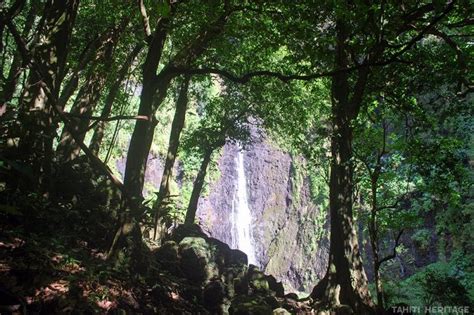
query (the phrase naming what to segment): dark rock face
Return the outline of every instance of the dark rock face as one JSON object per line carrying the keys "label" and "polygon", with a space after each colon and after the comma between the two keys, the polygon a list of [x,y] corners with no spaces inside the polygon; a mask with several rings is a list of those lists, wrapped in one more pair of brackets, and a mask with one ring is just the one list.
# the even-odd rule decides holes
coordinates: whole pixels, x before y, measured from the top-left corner
{"label": "dark rock face", "polygon": [[[143,190],[143,194],[145,197],[148,196],[159,189],[161,179],[163,172],[164,159],[160,156],[154,152],[150,152],[148,156],[146,169],[145,174],[145,186]],[[123,180],[126,166],[126,157],[124,156],[116,161],[116,167]],[[150,187],[155,188],[150,192]]]}
{"label": "dark rock face", "polygon": [[222,157],[218,160],[218,167],[221,173],[219,180],[215,183],[211,183],[211,195],[200,198],[197,215],[201,226],[211,237],[214,237],[228,244],[232,244],[232,223],[230,219],[231,215],[233,198],[235,193],[236,187],[235,179],[237,176],[235,158],[238,148],[233,145],[225,145]]}
{"label": "dark rock face", "polygon": [[[327,218],[320,208],[312,202],[308,177],[303,170],[304,160],[290,155],[274,147],[267,138],[262,137],[244,151],[244,161],[247,183],[248,201],[252,214],[252,231],[258,265],[268,274],[272,274],[290,290],[310,291],[320,278],[324,276],[327,266],[329,244],[326,232],[318,235],[317,230],[325,230]],[[237,175],[235,157],[239,149],[236,145],[226,144],[218,164],[221,174],[217,182],[211,184],[211,195],[201,198],[198,213],[200,224],[209,235],[231,245],[236,243],[232,238],[232,228],[231,215],[233,198],[236,190],[236,179]]]}

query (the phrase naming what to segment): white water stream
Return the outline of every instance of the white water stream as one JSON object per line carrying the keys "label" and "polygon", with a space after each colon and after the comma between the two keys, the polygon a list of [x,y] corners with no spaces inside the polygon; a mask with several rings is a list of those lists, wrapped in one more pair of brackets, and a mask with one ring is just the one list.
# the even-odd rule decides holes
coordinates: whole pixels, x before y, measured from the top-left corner
{"label": "white water stream", "polygon": [[232,232],[231,230],[232,238],[232,247],[240,250],[247,254],[249,264],[257,265],[257,262],[254,247],[251,226],[252,228],[252,216],[248,202],[247,189],[247,183],[244,165],[244,156],[243,151],[239,150],[235,159],[237,175],[236,184],[236,189],[234,193],[232,204]]}

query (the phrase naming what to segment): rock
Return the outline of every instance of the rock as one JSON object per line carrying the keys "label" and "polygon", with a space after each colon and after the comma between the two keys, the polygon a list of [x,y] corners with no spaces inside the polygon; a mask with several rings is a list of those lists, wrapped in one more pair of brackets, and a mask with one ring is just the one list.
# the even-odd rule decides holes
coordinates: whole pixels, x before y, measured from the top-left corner
{"label": "rock", "polygon": [[248,264],[248,260],[247,255],[243,252],[239,250],[235,249],[231,249],[229,255],[228,260],[226,263],[226,265],[243,265],[247,266]]}
{"label": "rock", "polygon": [[336,307],[335,307],[334,311],[336,315],[353,315],[354,313],[351,307],[350,306],[341,304]]}
{"label": "rock", "polygon": [[251,289],[255,292],[265,293],[280,297],[284,297],[284,288],[281,282],[277,282],[277,281],[274,277],[270,275],[266,275],[255,267],[256,266],[251,266],[249,270],[249,285]]}
{"label": "rock", "polygon": [[[327,230],[327,212],[313,201],[311,180],[305,170],[306,160],[287,154],[273,145],[271,139],[264,135],[263,131],[253,130],[256,139],[246,148],[244,155],[245,173],[247,177],[248,201],[252,214],[254,246],[257,260],[261,266],[265,266],[265,273],[274,275],[277,279],[282,281],[288,290],[310,291],[313,284],[326,275],[329,246]],[[209,231],[212,236],[228,244],[233,242],[232,224],[228,209],[232,209],[233,196],[236,189],[236,168],[235,155],[239,149],[237,145],[228,143],[224,147],[219,163],[220,177],[211,187],[209,195],[200,202],[197,215],[204,230]],[[256,135],[261,131],[263,136]]]}
{"label": "rock", "polygon": [[172,240],[178,243],[180,243],[184,238],[189,237],[200,237],[206,239],[207,235],[203,232],[199,225],[195,224],[184,224],[180,225],[172,232],[170,236],[170,240]]}
{"label": "rock", "polygon": [[234,297],[235,294],[248,294],[248,283],[246,275],[247,273],[247,266],[243,265],[239,266],[234,265],[226,268],[225,269],[221,277],[227,288],[227,293],[230,298]]}
{"label": "rock", "polygon": [[249,284],[248,279],[246,275],[239,277],[233,279],[233,286],[236,294],[239,295],[247,295],[249,290]]}
{"label": "rock", "polygon": [[205,307],[210,311],[214,311],[220,308],[224,301],[226,294],[225,285],[219,280],[213,280],[208,283],[205,287],[203,291],[203,302]]}
{"label": "rock", "polygon": [[215,250],[203,237],[185,237],[179,244],[179,253],[181,257],[180,264],[182,271],[189,280],[196,283],[203,283],[208,282],[210,279],[219,277],[219,270],[217,265],[214,260],[215,256]]}
{"label": "rock", "polygon": [[297,294],[295,293],[289,293],[285,295],[285,298],[290,299],[297,301],[299,299]]}
{"label": "rock", "polygon": [[164,305],[172,303],[172,301],[170,297],[170,289],[162,285],[155,285],[152,289],[151,294],[152,298],[156,301],[158,301]]}
{"label": "rock", "polygon": [[291,315],[291,313],[285,309],[283,308],[276,308],[278,309],[274,309],[272,314],[275,315]]}
{"label": "rock", "polygon": [[265,315],[272,314],[273,309],[262,296],[246,296],[240,295],[233,299],[230,306],[229,311],[229,315]]}
{"label": "rock", "polygon": [[173,241],[166,241],[164,244],[155,251],[155,258],[163,262],[177,262],[179,258],[178,253],[179,247],[177,243]]}
{"label": "rock", "polygon": [[274,296],[265,296],[264,299],[267,304],[271,306],[272,309],[275,309],[280,307],[281,306],[280,304]]}
{"label": "rock", "polygon": [[162,266],[171,272],[177,275],[182,274],[179,265],[179,247],[177,243],[173,241],[167,241],[155,251],[154,256],[157,261],[161,263]]}
{"label": "rock", "polygon": [[266,279],[269,285],[269,289],[274,292],[277,297],[283,297],[284,295],[284,288],[282,283],[277,281],[272,275],[268,275],[267,274]]}
{"label": "rock", "polygon": [[249,285],[253,292],[260,293],[266,293],[270,291],[270,287],[266,278],[263,272],[260,271],[255,268],[251,268],[250,267],[248,276],[249,278]]}
{"label": "rock", "polygon": [[218,265],[219,269],[222,273],[226,267],[230,265],[230,263],[231,251],[232,251],[228,245],[216,239],[212,238],[207,238],[206,241],[212,246],[214,255],[214,260],[217,265]]}

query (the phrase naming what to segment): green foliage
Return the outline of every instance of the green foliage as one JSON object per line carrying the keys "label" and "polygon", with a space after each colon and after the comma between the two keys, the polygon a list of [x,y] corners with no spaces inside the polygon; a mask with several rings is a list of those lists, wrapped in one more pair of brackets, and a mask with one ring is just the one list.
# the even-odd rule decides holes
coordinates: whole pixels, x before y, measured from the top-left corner
{"label": "green foliage", "polygon": [[411,238],[416,245],[420,248],[426,250],[430,244],[431,242],[432,235],[432,231],[431,231],[427,229],[419,229],[413,234]]}
{"label": "green foliage", "polygon": [[399,282],[387,282],[386,289],[386,297],[388,301],[388,305],[394,305],[398,303],[405,303],[409,305],[422,307],[439,305],[444,306],[472,306],[474,302],[474,286],[472,281],[474,276],[472,264],[469,260],[470,257],[464,257],[460,260],[458,256],[453,258],[450,263],[434,263],[424,268],[409,278]]}
{"label": "green foliage", "polygon": [[[328,209],[328,185],[333,115],[331,98],[339,87],[332,83],[336,52],[335,45],[341,27],[349,34],[342,50],[348,52],[347,69],[343,69],[349,86],[356,86],[362,69],[369,71],[358,118],[347,122],[354,131],[353,145],[354,191],[358,219],[365,223],[369,218],[370,209],[375,209],[380,242],[384,250],[391,244],[385,240],[396,230],[421,226],[428,215],[435,215],[435,237],[432,229],[421,228],[412,237],[413,243],[426,250],[433,239],[441,239],[445,257],[453,262],[452,251],[468,253],[473,251],[474,211],[472,181],[473,140],[472,95],[467,89],[471,86],[474,46],[469,35],[473,31],[469,16],[472,11],[469,1],[427,3],[416,1],[378,3],[333,1],[184,1],[144,0],[151,28],[163,24],[163,52],[154,58],[160,62],[156,69],[174,78],[166,91],[159,91],[166,100],[151,107],[158,112],[139,109],[141,89],[148,84],[160,85],[165,76],[156,76],[156,82],[143,82],[142,69],[147,70],[143,53],[133,62],[115,100],[111,115],[156,115],[158,123],[151,148],[153,156],[161,159],[166,155],[176,96],[182,72],[193,73],[188,110],[171,193],[175,196],[166,212],[173,221],[182,220],[196,174],[205,152],[215,152],[206,181],[210,184],[220,176],[216,164],[219,149],[227,142],[250,145],[252,124],[264,128],[276,144],[293,155],[292,186],[296,200],[306,180],[310,182],[311,200],[323,210]],[[72,239],[72,232],[105,242],[114,235],[121,201],[112,191],[110,181],[105,181],[78,161],[71,176],[60,174],[63,167],[54,157],[53,150],[37,160],[50,160],[53,172],[47,175],[67,178],[47,193],[30,190],[27,184],[32,180],[30,165],[39,164],[34,157],[20,155],[14,162],[2,157],[17,146],[23,135],[36,132],[27,125],[2,127],[1,151],[2,193],[0,215],[8,219],[68,226],[62,232]],[[142,19],[136,1],[106,0],[83,0],[71,26],[71,41],[62,43],[67,51],[66,68],[57,74],[60,93],[77,74],[79,87],[84,84],[88,73],[105,70],[98,54],[85,61],[86,52],[105,34],[123,28],[112,54],[112,64],[94,114],[99,115],[123,61],[138,43],[153,49],[160,45],[145,38]],[[25,99],[37,83],[45,83],[33,76],[35,64],[48,70],[49,58],[23,56],[13,33],[3,20],[8,10],[16,1],[8,0],[0,4],[1,41],[0,102],[3,107],[4,84],[12,72],[15,76],[13,97],[5,101],[13,121],[33,113]],[[469,293],[472,302],[472,271],[464,260],[461,266],[434,264],[401,283],[405,300],[416,299],[415,303],[461,303]],[[10,21],[33,54],[43,39],[43,17],[51,1],[26,1],[25,7]],[[107,124],[99,158],[118,174],[117,160],[125,160],[135,120],[118,120]],[[218,75],[194,74],[207,68],[217,69],[240,76],[250,71],[275,72],[282,75],[256,77],[242,85]],[[302,223],[311,220],[315,229],[307,244],[310,252],[317,248],[317,239],[323,235],[326,212],[320,210],[318,218],[300,218]],[[48,123],[52,135],[39,134],[39,138],[51,138],[60,133],[61,119],[51,113]],[[133,253],[124,251],[118,254],[117,268],[125,274]],[[311,80],[280,80],[275,77],[291,74],[304,75],[326,73]],[[145,186],[148,202],[153,199],[158,183],[149,181]],[[74,254],[63,252],[65,265],[81,262]],[[67,241],[59,239],[52,243],[57,250],[67,251]],[[145,221],[151,222],[151,210],[145,207]],[[218,19],[226,22],[217,29],[210,27]],[[77,94],[77,88],[64,110],[68,111]],[[27,30],[28,16],[33,16],[32,28]],[[108,292],[100,292],[96,299],[105,299]],[[359,65],[373,59],[376,64]],[[386,47],[382,50],[371,51],[372,47]],[[53,106],[57,95],[48,99]],[[91,225],[98,220],[103,226]],[[299,164],[301,156],[308,160]],[[201,194],[208,193],[208,184]],[[11,177],[3,181],[4,173]]]}

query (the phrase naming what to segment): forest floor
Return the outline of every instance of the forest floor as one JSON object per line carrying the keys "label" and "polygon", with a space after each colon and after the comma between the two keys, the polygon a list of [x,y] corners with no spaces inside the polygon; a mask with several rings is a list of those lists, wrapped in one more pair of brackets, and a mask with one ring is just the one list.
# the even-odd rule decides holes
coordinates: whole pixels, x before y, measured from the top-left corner
{"label": "forest floor", "polygon": [[[155,263],[149,266],[153,277],[143,276],[131,273],[125,266],[106,260],[104,254],[107,242],[105,232],[114,224],[101,222],[97,213],[91,215],[94,211],[78,208],[72,209],[67,205],[58,203],[53,205],[41,200],[37,197],[23,196],[18,198],[15,206],[6,206],[4,201],[0,203],[0,313],[26,314],[64,314],[111,313],[131,313],[154,314],[166,309],[166,313],[181,314],[191,310],[201,308],[173,294],[173,287],[184,285],[176,282],[180,281],[164,270],[153,272],[153,268],[160,269]],[[155,296],[157,287],[166,288],[165,298]]]}
{"label": "forest floor", "polygon": [[[189,257],[185,261],[182,240],[186,235],[175,241],[168,241],[171,245],[165,253],[165,261],[161,261],[159,249],[146,248],[143,258],[146,271],[142,272],[131,266],[128,252],[121,259],[107,260],[105,253],[110,240],[107,236],[114,227],[113,220],[108,221],[101,208],[92,209],[79,201],[73,208],[70,203],[50,203],[36,196],[12,196],[16,204],[0,198],[0,314],[200,314],[221,313],[218,308],[248,309],[263,308],[263,314],[271,314],[273,309],[280,309],[285,314],[289,314],[283,307],[295,313],[310,311],[309,302],[300,302],[294,293],[284,296],[283,286],[272,277],[246,266],[246,258],[242,259],[243,253],[231,249],[226,245],[206,236],[188,237],[191,241],[191,252],[201,257]],[[235,279],[225,280],[228,275],[242,266],[244,282],[244,293],[229,295]],[[200,273],[196,265],[211,247],[213,260],[207,261],[202,270],[214,272],[213,277],[199,280],[193,279],[194,273]],[[171,264],[166,261],[170,250],[176,256]],[[204,249],[193,245],[195,240],[204,242]],[[224,256],[226,263],[218,263],[219,258]],[[190,265],[191,273],[182,270]],[[247,314],[254,314],[251,309]]]}

